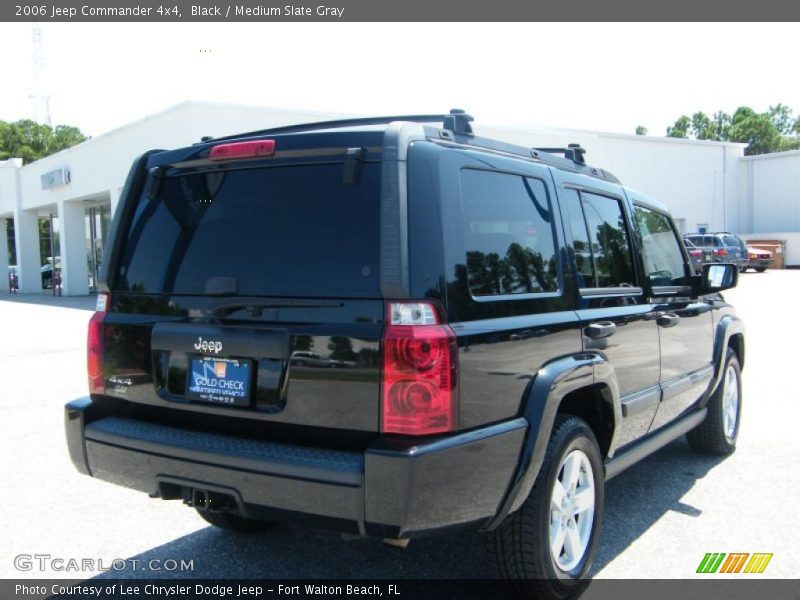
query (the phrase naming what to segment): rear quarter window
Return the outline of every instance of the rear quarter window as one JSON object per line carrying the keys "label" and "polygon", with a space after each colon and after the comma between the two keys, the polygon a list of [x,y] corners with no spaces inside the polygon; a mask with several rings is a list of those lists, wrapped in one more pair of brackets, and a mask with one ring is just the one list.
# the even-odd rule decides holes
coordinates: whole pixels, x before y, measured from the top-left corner
{"label": "rear quarter window", "polygon": [[546,187],[540,179],[498,172],[464,169],[461,173],[461,185],[466,271],[469,290],[475,297],[532,293],[553,292],[558,290],[558,275],[553,215]]}

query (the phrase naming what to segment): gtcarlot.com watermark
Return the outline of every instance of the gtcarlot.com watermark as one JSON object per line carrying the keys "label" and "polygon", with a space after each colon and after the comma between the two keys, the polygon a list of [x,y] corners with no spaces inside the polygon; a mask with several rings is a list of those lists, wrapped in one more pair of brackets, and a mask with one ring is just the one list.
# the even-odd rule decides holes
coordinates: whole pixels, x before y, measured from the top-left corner
{"label": "gtcarlot.com watermark", "polygon": [[132,571],[169,572],[189,572],[194,571],[194,559],[164,559],[156,558],[143,560],[134,558],[123,559],[119,558],[110,559],[96,558],[55,557],[50,554],[19,554],[14,557],[14,567],[19,571],[27,571],[82,572],[128,572]]}

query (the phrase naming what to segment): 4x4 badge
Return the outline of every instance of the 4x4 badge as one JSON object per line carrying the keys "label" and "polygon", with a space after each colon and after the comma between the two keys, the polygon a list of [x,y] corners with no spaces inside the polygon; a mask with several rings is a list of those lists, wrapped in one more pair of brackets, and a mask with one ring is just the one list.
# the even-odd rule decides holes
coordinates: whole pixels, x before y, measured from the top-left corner
{"label": "4x4 badge", "polygon": [[222,342],[218,341],[205,340],[204,341],[202,337],[198,337],[198,341],[194,344],[194,348],[199,351],[206,352],[212,352],[215,354],[219,354],[222,349]]}

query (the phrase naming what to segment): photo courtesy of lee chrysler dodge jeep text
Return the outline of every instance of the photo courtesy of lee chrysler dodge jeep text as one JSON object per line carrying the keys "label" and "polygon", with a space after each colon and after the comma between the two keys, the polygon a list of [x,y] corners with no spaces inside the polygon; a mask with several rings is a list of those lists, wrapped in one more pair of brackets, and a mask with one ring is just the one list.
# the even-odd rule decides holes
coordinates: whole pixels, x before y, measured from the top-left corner
{"label": "photo courtesy of lee chrysler dodge jeep text", "polygon": [[717,454],[732,453],[738,436],[745,346],[743,325],[719,293],[738,282],[735,264],[705,264],[697,275],[665,206],[620,184],[612,174],[586,164],[582,147],[529,149],[474,135],[470,116],[456,109],[445,115],[370,118],[292,126],[209,140],[177,150],[147,152],[133,163],[114,219],[97,304],[88,332],[89,396],[66,404],[66,428],[70,457],[80,472],[164,499],[181,499],[214,526],[253,532],[283,520],[396,541],[472,526],[483,529],[496,573],[526,597],[565,598],[581,590],[599,544],[606,480],[685,433],[695,451]]}

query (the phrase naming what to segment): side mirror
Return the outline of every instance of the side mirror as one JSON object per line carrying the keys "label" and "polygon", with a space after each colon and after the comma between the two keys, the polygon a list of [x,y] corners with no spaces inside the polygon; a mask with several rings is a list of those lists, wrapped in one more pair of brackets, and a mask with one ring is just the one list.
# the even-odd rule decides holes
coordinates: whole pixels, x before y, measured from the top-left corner
{"label": "side mirror", "polygon": [[738,282],[738,269],[736,265],[727,263],[712,263],[703,265],[700,283],[700,295],[713,293],[732,288],[736,286]]}

